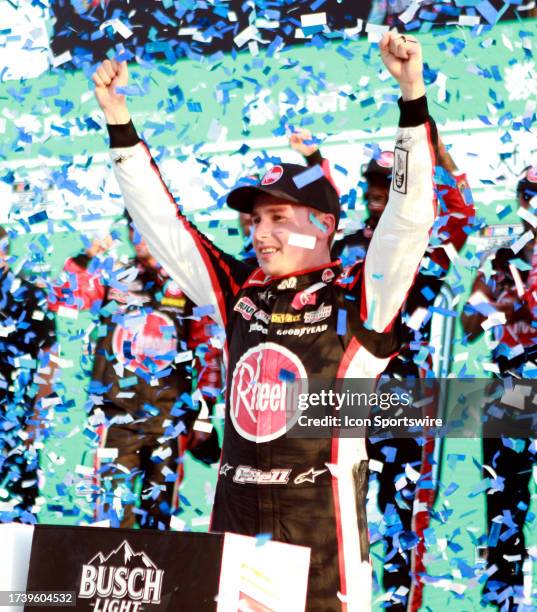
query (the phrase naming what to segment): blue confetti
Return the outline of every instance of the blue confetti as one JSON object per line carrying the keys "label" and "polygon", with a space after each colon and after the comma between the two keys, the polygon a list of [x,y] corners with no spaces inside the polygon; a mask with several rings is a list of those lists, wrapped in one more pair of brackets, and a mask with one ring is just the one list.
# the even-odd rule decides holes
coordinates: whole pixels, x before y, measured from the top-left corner
{"label": "blue confetti", "polygon": [[344,336],[347,332],[347,311],[344,309],[338,309],[337,324],[337,335]]}
{"label": "blue confetti", "polygon": [[293,180],[297,188],[300,189],[321,178],[324,177],[324,172],[320,165],[316,165],[293,177]]}

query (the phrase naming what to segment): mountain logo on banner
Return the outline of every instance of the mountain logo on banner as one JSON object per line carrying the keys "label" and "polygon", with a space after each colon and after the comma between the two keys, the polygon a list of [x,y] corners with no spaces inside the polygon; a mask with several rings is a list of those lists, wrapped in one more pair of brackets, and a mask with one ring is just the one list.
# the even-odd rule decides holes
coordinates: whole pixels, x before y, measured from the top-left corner
{"label": "mountain logo on banner", "polygon": [[83,565],[78,596],[84,599],[95,599],[91,602],[93,612],[139,612],[144,609],[143,604],[160,604],[164,571],[157,568],[153,561],[143,552],[134,552],[128,542],[124,540],[119,547],[107,554],[100,552],[94,555],[88,563]]}

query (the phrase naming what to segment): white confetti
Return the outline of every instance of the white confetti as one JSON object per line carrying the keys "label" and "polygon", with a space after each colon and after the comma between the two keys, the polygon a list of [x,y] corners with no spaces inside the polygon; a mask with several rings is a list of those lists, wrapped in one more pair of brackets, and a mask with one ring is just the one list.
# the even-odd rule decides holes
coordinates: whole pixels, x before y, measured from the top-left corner
{"label": "white confetti", "polygon": [[[447,98],[446,87],[447,82],[448,78],[446,75],[441,72],[439,72],[436,79],[435,84],[438,86],[437,99],[438,102],[445,102]],[[454,246],[451,243],[450,246]]]}
{"label": "white confetti", "polygon": [[460,15],[458,20],[458,24],[462,26],[468,26],[472,27],[480,24],[480,16],[478,15]]}
{"label": "white confetti", "polygon": [[415,1],[410,4],[406,10],[399,15],[399,20],[403,23],[407,24],[414,18],[415,14],[419,8],[420,2]]}
{"label": "white confetti", "polygon": [[509,269],[515,283],[516,290],[518,297],[522,298],[525,292],[525,287],[519,272],[517,268],[513,264],[509,264]]}
{"label": "white confetti", "polygon": [[199,431],[205,433],[211,433],[213,429],[213,425],[210,423],[206,421],[200,420],[199,419],[194,423],[193,428],[195,431]]}
{"label": "white confetti", "polygon": [[[70,52],[68,50],[57,56],[51,56],[50,61],[52,66],[54,67],[58,67],[72,60],[72,56]],[[93,92],[89,93],[93,94]]]}
{"label": "white confetti", "polygon": [[505,391],[502,396],[501,401],[503,404],[514,407],[518,410],[524,410],[525,406],[525,398],[531,396],[531,387],[523,385],[515,385],[514,389],[510,389]]}
{"label": "white confetti", "polygon": [[530,211],[520,206],[517,212],[519,217],[528,222],[532,227],[536,227],[537,225],[537,216]]}
{"label": "white confetti", "polygon": [[102,460],[113,460],[117,458],[118,456],[118,448],[98,448],[97,451],[97,457],[101,459]]}
{"label": "white confetti", "polygon": [[57,316],[70,319],[75,320],[78,318],[79,312],[77,309],[69,308],[62,305],[60,305],[57,311]]}
{"label": "white confetti", "polygon": [[320,13],[315,13],[311,14],[301,15],[301,24],[302,28],[312,27],[322,25],[326,25],[327,21],[325,12]]}
{"label": "white confetti", "polygon": [[178,517],[172,515],[170,518],[170,526],[171,530],[178,531],[184,531],[186,527],[186,522]]}
{"label": "white confetti", "polygon": [[406,323],[409,328],[416,331],[420,329],[424,321],[428,314],[428,309],[421,307],[417,307],[414,311]]}
{"label": "white confetti", "polygon": [[529,241],[533,240],[533,234],[531,231],[527,231],[521,236],[518,239],[511,247],[511,248],[516,255]]}
{"label": "white confetti", "polygon": [[258,31],[254,26],[250,25],[235,36],[234,41],[237,47],[241,47],[249,41],[256,37]]}
{"label": "white confetti", "polygon": [[174,359],[175,363],[181,363],[185,362],[190,361],[193,359],[193,354],[191,350],[187,351],[181,352],[176,355]]}
{"label": "white confetti", "polygon": [[132,35],[132,31],[124,24],[117,18],[115,19],[107,20],[100,25],[99,29],[102,31],[105,27],[109,26],[113,28],[113,30],[119,34],[125,39],[127,39]]}
{"label": "white confetti", "polygon": [[490,315],[482,322],[481,327],[486,331],[489,329],[498,325],[504,325],[506,322],[506,317],[505,313],[495,312]]}
{"label": "white confetti", "polygon": [[370,471],[381,473],[383,470],[383,466],[384,464],[380,461],[373,459],[369,459],[368,465]]}
{"label": "white confetti", "polygon": [[384,33],[389,31],[389,26],[380,25],[368,23],[365,29],[368,35],[368,41],[374,43],[379,42],[384,34]]}
{"label": "white confetti", "polygon": [[414,483],[417,482],[420,476],[420,472],[414,469],[410,464],[406,464],[405,467],[405,474],[408,479],[409,480]]}

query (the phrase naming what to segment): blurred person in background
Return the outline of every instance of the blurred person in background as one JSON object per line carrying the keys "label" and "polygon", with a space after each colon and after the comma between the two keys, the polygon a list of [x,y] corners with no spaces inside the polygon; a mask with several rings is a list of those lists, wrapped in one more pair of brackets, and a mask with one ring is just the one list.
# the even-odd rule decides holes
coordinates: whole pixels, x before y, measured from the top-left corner
{"label": "blurred person in background", "polygon": [[[530,166],[524,169],[516,190],[518,213],[522,221],[524,233],[522,237],[516,236],[510,246],[502,246],[484,254],[472,286],[471,294],[464,309],[461,321],[468,340],[472,342],[479,338],[486,329],[491,329],[494,342],[491,359],[496,366],[496,378],[504,380],[536,377],[535,364],[537,357],[537,249],[535,211],[537,207],[537,166]],[[492,402],[486,409],[483,431],[483,476],[488,484],[486,498],[488,545],[487,557],[488,577],[484,590],[484,602],[495,606],[502,611],[515,610],[524,603],[523,588],[523,564],[527,554],[524,527],[529,510],[532,467],[537,459],[537,446],[535,438],[520,437],[516,438],[508,436],[505,421],[501,428],[507,432],[500,436],[498,430],[494,431],[495,419],[493,415],[505,410],[505,405]]]}
{"label": "blurred person in background", "polygon": [[56,365],[54,358],[56,337],[54,322],[48,313],[46,293],[11,270],[14,258],[10,257],[10,242],[8,232],[0,225],[0,468],[0,521],[5,522],[17,521],[35,523],[34,507],[39,489],[39,464],[38,449],[47,434],[45,425],[47,410],[60,402],[53,390],[53,382]]}
{"label": "blurred person in background", "polygon": [[[183,478],[183,454],[188,449],[195,458],[207,464],[217,463],[220,453],[217,433],[210,419],[221,385],[221,352],[210,343],[214,327],[209,320],[195,315],[192,304],[158,264],[127,216],[129,237],[135,258],[109,258],[106,253],[113,243],[110,235],[103,234],[90,241],[84,253],[67,260],[61,280],[56,286],[55,310],[61,306],[89,310],[99,316],[94,342],[89,404],[91,422],[97,429],[99,446],[95,461],[99,490],[97,509],[98,518],[111,520],[112,526],[155,528],[168,528],[172,514],[178,510],[178,488]],[[141,485],[140,499],[134,490]]]}

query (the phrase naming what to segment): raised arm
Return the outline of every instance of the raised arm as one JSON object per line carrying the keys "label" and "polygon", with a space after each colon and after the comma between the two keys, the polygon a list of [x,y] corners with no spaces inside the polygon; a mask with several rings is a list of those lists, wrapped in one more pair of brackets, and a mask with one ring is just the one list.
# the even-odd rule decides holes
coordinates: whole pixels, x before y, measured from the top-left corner
{"label": "raised arm", "polygon": [[304,158],[308,166],[314,166],[319,165],[322,169],[324,174],[340,196],[340,191],[331,174],[329,161],[323,157],[317,144],[316,144],[310,131],[303,128],[300,128],[290,135],[289,142],[291,148],[301,154]]}
{"label": "raised arm", "polygon": [[122,90],[128,84],[128,71],[126,63],[105,60],[98,68],[93,76],[96,97],[107,121],[110,138],[112,163],[126,206],[136,226],[147,241],[150,251],[195,304],[202,309],[197,314],[208,314],[220,325],[225,326],[227,321],[227,309],[230,303],[251,271],[251,268],[218,249],[190,223],[184,217],[166,186],[147,146],[140,140],[132,122]]}
{"label": "raised arm", "polygon": [[381,51],[384,63],[401,87],[402,97],[399,101],[400,117],[394,152],[394,171],[388,203],[373,234],[366,256],[363,280],[362,320],[367,328],[382,332],[390,328],[408,293],[428,243],[430,231],[436,214],[436,203],[433,185],[433,174],[436,152],[436,126],[429,116],[422,73],[422,61],[420,45],[414,38],[391,32],[385,34],[381,42]]}

